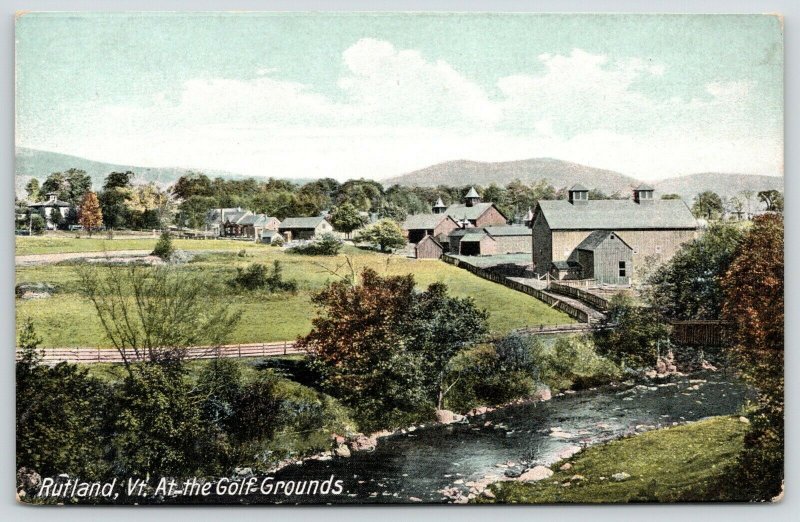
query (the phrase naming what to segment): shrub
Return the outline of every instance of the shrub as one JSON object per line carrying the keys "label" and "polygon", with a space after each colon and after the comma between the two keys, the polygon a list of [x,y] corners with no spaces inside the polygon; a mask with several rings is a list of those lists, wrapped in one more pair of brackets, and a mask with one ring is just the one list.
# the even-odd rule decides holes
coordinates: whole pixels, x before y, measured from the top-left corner
{"label": "shrub", "polygon": [[247,251],[244,249],[240,249],[237,254],[238,257],[242,258],[247,257]]}
{"label": "shrub", "polygon": [[328,233],[321,235],[319,239],[306,245],[295,247],[291,249],[291,252],[304,255],[311,255],[334,256],[340,252],[343,243],[335,235]]}
{"label": "shrub", "polygon": [[284,280],[282,273],[282,265],[278,260],[274,260],[272,271],[262,264],[256,263],[252,264],[245,268],[237,268],[237,275],[229,282],[232,286],[241,288],[247,290],[266,290],[270,292],[278,292],[285,291],[293,293],[297,291],[297,283],[293,280]]}
{"label": "shrub", "polygon": [[573,389],[581,389],[608,383],[620,378],[622,374],[620,368],[610,360],[598,354],[590,338],[586,337],[560,337],[551,348],[547,349],[540,347],[535,357],[540,369],[540,376],[543,381],[554,390]]}
{"label": "shrub", "polygon": [[169,231],[164,231],[157,242],[151,255],[157,256],[158,257],[165,261],[169,261],[175,251]]}

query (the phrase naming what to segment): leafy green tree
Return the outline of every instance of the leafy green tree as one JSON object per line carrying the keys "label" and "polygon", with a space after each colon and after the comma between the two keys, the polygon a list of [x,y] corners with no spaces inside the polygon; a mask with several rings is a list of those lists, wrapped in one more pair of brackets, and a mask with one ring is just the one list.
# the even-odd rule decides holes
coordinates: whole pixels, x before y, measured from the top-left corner
{"label": "leafy green tree", "polygon": [[37,213],[32,213],[29,219],[29,225],[33,234],[42,234],[46,227],[46,221],[44,217]]}
{"label": "leafy green tree", "polygon": [[[407,207],[402,207],[390,202],[382,205],[378,211],[378,217],[382,219],[389,219],[398,223],[402,223],[406,219],[408,214]],[[426,213],[431,212],[429,208],[421,213]]]}
{"label": "leafy green tree", "polygon": [[425,385],[431,400],[441,410],[446,395],[452,385],[448,386],[445,382],[448,365],[452,358],[484,337],[488,331],[488,313],[478,308],[472,298],[459,298],[448,295],[446,286],[442,283],[434,283],[415,298],[415,305],[411,318],[413,326],[410,332],[409,349],[421,359]]}
{"label": "leafy green tree", "polygon": [[169,261],[174,253],[175,249],[169,231],[163,231],[151,254],[152,255],[156,256],[165,261]]}
{"label": "leafy green tree", "polygon": [[712,191],[704,191],[696,196],[692,207],[692,211],[695,216],[699,218],[703,218],[710,220],[718,218],[724,210],[724,207],[721,199],[719,195]]}
{"label": "leafy green tree", "polygon": [[117,397],[119,412],[115,420],[114,446],[116,453],[115,468],[127,476],[172,476],[183,477],[202,474],[207,463],[203,450],[209,432],[203,428],[201,406],[181,364],[171,364],[140,363],[131,366]]}
{"label": "leafy green tree", "polygon": [[58,193],[58,198],[67,202],[74,206],[78,205],[84,195],[92,189],[91,179],[83,170],[72,168],[64,172],[58,172],[50,174],[41,186],[40,193],[45,194],[53,192]]}
{"label": "leafy green tree", "polygon": [[213,193],[210,179],[204,174],[194,172],[180,177],[172,187],[172,193],[175,197],[184,201],[194,196],[207,197],[211,197]]}
{"label": "leafy green tree", "polygon": [[382,252],[386,252],[389,249],[396,249],[404,247],[407,243],[402,231],[397,223],[388,219],[383,219],[378,222],[370,226],[358,233],[355,239],[358,242],[377,244]]}
{"label": "leafy green tree", "polygon": [[179,222],[184,226],[194,229],[202,229],[206,226],[207,215],[209,211],[217,207],[216,202],[212,197],[206,196],[192,195],[179,204]]}
{"label": "leafy green tree", "polygon": [[39,345],[41,341],[34,329],[33,323],[29,317],[23,324],[19,338],[20,358],[16,365],[16,458],[17,468],[24,467],[35,470],[42,475],[51,476],[66,473],[88,479],[98,479],[107,472],[105,448],[109,441],[106,423],[113,415],[110,389],[100,381],[89,376],[88,369],[65,363],[51,367],[41,364],[42,354]]}
{"label": "leafy green tree", "polygon": [[661,199],[664,200],[677,200],[682,199],[680,195],[678,194],[672,193],[668,193],[670,194],[665,194],[661,195]]}
{"label": "leafy green tree", "polygon": [[54,229],[58,229],[63,228],[64,222],[65,224],[65,219],[61,212],[60,208],[53,208],[50,213],[49,220]]}
{"label": "leafy green tree", "polygon": [[367,220],[352,204],[345,202],[337,207],[333,210],[330,217],[331,223],[336,230],[343,232],[349,236],[355,230],[365,225]]}
{"label": "leafy green tree", "polygon": [[40,188],[40,184],[38,178],[31,178],[25,187],[26,192],[27,196],[30,201],[38,201],[41,199]]}
{"label": "leafy green tree", "polygon": [[766,210],[771,211],[783,211],[784,207],[784,198],[782,193],[777,190],[767,190],[758,192],[758,197],[766,206]]}
{"label": "leafy green tree", "polygon": [[739,227],[724,223],[713,223],[702,236],[684,245],[669,262],[658,267],[649,279],[650,287],[646,294],[647,301],[663,316],[672,320],[707,319],[718,319],[721,313],[724,295],[720,282],[728,268],[744,235]]}
{"label": "leafy green tree", "polygon": [[594,334],[594,342],[599,353],[618,363],[637,369],[653,367],[657,363],[659,341],[668,339],[668,330],[662,322],[658,312],[651,308],[635,305],[631,298],[620,293],[611,298],[606,318],[595,327]]}

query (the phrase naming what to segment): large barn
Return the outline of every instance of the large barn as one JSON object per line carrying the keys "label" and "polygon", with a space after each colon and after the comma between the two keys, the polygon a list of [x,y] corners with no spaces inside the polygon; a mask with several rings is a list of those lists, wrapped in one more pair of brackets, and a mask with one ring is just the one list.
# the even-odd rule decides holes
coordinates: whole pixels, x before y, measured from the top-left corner
{"label": "large barn", "polygon": [[641,267],[667,262],[683,244],[696,238],[698,225],[686,203],[681,200],[654,200],[652,186],[644,184],[634,189],[633,199],[619,200],[590,200],[588,189],[578,184],[569,190],[569,200],[545,200],[537,202],[532,228],[532,242],[534,270],[540,277],[549,274],[556,278],[585,279],[591,278],[605,284],[626,284],[636,277]]}

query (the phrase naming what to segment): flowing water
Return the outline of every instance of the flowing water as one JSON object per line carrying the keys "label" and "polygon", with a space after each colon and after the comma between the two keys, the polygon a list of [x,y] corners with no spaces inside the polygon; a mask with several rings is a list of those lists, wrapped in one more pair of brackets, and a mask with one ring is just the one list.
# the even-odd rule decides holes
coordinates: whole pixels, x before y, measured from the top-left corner
{"label": "flowing water", "polygon": [[380,439],[377,448],[370,452],[356,452],[349,458],[334,457],[328,460],[311,460],[284,468],[274,475],[274,481],[297,482],[328,479],[333,476],[342,483],[342,493],[338,495],[250,495],[237,501],[249,503],[393,503],[416,502],[439,503],[450,502],[459,494],[466,496],[477,483],[485,484],[507,476],[514,476],[534,464],[551,464],[579,448],[638,432],[738,412],[748,392],[742,384],[726,380],[718,374],[692,378],[686,377],[674,378],[669,382],[610,387],[555,397],[547,402],[507,407],[484,415],[470,418],[465,423],[424,427]]}

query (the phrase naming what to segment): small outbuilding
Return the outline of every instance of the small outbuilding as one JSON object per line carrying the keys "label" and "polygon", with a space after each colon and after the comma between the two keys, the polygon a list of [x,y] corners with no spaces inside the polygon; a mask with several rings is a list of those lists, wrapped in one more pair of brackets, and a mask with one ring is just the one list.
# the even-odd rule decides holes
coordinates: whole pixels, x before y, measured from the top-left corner
{"label": "small outbuilding", "polygon": [[425,236],[437,236],[446,235],[458,228],[458,224],[449,216],[445,214],[433,214],[423,214],[409,215],[401,226],[403,232],[407,237],[408,242],[414,244],[419,243]]}
{"label": "small outbuilding", "polygon": [[283,220],[277,230],[289,240],[312,240],[323,234],[333,232],[333,227],[322,215],[315,217],[288,217]]}
{"label": "small outbuilding", "polygon": [[593,232],[576,247],[576,259],[583,269],[583,278],[592,279],[599,283],[614,285],[630,285],[633,269],[633,249],[614,232],[606,230],[599,230]]}
{"label": "small outbuilding", "polygon": [[430,235],[422,237],[422,240],[417,243],[415,247],[415,257],[419,259],[440,259],[445,251],[444,245],[438,240]]}

